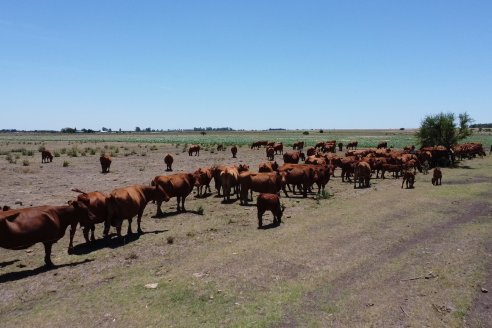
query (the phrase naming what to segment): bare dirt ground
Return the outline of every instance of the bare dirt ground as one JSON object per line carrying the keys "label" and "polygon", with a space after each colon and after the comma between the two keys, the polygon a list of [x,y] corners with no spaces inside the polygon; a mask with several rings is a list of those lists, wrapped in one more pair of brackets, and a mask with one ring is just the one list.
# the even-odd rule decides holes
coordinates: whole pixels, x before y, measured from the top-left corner
{"label": "bare dirt ground", "polygon": [[[295,197],[281,199],[286,206],[282,226],[258,231],[255,206],[240,206],[238,202],[224,204],[213,194],[199,199],[190,194],[186,203],[187,213],[177,213],[174,199],[164,205],[165,218],[153,218],[156,205],[148,204],[142,221],[143,235],[133,235],[121,240],[98,240],[92,245],[85,245],[81,232],[76,235],[75,255],[67,255],[68,235],[53,247],[54,269],[44,270],[42,244],[22,251],[0,250],[0,318],[3,327],[136,327],[189,326],[358,327],[490,327],[492,320],[492,197],[492,158],[463,161],[461,167],[444,169],[443,185],[435,188],[430,182],[431,176],[419,174],[413,190],[401,189],[401,179],[372,179],[371,188],[354,190],[351,184],[342,183],[338,173],[327,185],[331,198],[322,199]],[[189,171],[219,163],[247,163],[253,171],[265,158],[264,150],[239,149],[238,158],[232,160],[230,152],[202,151],[199,157],[190,157],[182,151],[182,146],[114,143],[78,144],[78,149],[99,147],[96,155],[69,157],[64,154],[43,165],[36,145],[1,144],[2,150],[24,147],[35,150],[34,157],[21,156],[14,165],[0,158],[0,205],[20,206],[14,203],[22,200],[23,206],[62,205],[77,195],[69,189],[109,192],[113,189],[134,184],[148,184],[154,176],[166,174],[163,156],[169,152],[175,157],[174,172]],[[101,174],[98,156],[106,144],[108,152],[118,150],[109,174]],[[51,142],[46,148],[53,150],[70,149],[74,144]],[[157,282],[157,288],[148,290],[144,285]],[[102,227],[97,226],[96,236],[101,239]],[[271,214],[266,214],[266,224],[272,220]],[[29,160],[29,166],[23,166],[23,159]],[[64,161],[70,161],[68,167],[61,166]]]}

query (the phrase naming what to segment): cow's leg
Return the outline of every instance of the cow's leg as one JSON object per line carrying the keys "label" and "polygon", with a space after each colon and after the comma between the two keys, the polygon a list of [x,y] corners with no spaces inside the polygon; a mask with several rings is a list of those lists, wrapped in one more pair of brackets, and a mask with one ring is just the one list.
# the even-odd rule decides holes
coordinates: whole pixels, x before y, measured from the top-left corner
{"label": "cow's leg", "polygon": [[117,235],[119,237],[121,237],[121,232],[122,226],[120,223],[120,225],[116,227]]}
{"label": "cow's leg", "polygon": [[181,210],[182,212],[186,212],[185,205],[184,206],[185,202],[186,196],[182,196],[181,199]]}
{"label": "cow's leg", "polygon": [[181,196],[177,196],[177,212],[180,212],[181,210],[180,206]]}
{"label": "cow's leg", "polygon": [[263,210],[258,210],[258,229],[261,229],[262,227],[262,217],[265,211]]}
{"label": "cow's leg", "polygon": [[127,234],[129,235],[133,233],[132,230],[131,226],[132,222],[132,218],[129,218],[128,221],[128,227]]}
{"label": "cow's leg", "polygon": [[72,254],[73,252],[73,241],[77,225],[77,222],[76,222],[72,224],[71,223],[70,233],[70,237],[68,250],[68,254]]}
{"label": "cow's leg", "polygon": [[162,202],[163,201],[157,201],[156,204],[157,202],[157,207],[156,216],[161,216],[163,213],[161,208]]}
{"label": "cow's leg", "polygon": [[83,235],[86,242],[87,243],[89,243],[89,230],[92,229],[88,226],[84,226],[83,229]]}
{"label": "cow's leg", "polygon": [[143,213],[144,209],[140,209],[142,210],[139,210],[137,218],[137,230],[138,234],[143,234],[143,232],[141,228],[141,220]]}
{"label": "cow's leg", "polygon": [[95,224],[92,224],[91,229],[91,242],[94,242],[96,240],[95,237]]}
{"label": "cow's leg", "polygon": [[47,267],[51,267],[54,265],[51,259],[52,242],[43,242],[45,250],[45,264]]}

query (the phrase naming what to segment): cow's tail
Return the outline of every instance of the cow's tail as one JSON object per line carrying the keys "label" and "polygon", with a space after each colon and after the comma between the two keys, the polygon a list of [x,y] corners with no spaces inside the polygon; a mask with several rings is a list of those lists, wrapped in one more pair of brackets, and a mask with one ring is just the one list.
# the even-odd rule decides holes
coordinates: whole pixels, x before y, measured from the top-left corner
{"label": "cow's tail", "polygon": [[81,189],[76,188],[72,188],[71,191],[72,191],[83,194],[83,195],[87,195],[87,193],[83,191],[79,190]]}

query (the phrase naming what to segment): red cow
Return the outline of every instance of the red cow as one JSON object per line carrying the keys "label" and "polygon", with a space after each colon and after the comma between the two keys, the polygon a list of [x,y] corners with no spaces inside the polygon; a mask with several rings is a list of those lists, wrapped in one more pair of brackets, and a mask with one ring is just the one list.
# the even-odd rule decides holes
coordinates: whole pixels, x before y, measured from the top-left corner
{"label": "red cow", "polygon": [[45,255],[44,259],[46,266],[53,266],[51,259],[51,253],[52,245],[63,237],[68,226],[70,226],[70,239],[68,253],[71,254],[73,249],[73,238],[76,230],[77,224],[88,225],[94,219],[93,215],[83,203],[76,201],[67,206],[41,206],[4,211],[0,212],[0,247],[13,250],[26,249],[39,242],[44,243]]}
{"label": "red cow", "polygon": [[377,146],[377,149],[387,148],[387,142],[385,141],[381,142],[379,142]]}
{"label": "red cow", "polygon": [[42,163],[45,163],[52,162],[53,158],[53,157],[50,151],[46,150],[43,150],[41,153],[42,157]]}
{"label": "red cow", "polygon": [[109,173],[110,166],[112,161],[111,157],[106,155],[101,155],[100,160],[101,167],[102,169],[102,173]]}
{"label": "red cow", "polygon": [[281,188],[281,177],[278,172],[264,173],[258,173],[244,172],[239,175],[240,193],[240,200],[242,205],[247,204],[248,200],[248,190],[250,193],[250,198],[252,201],[252,195],[253,191],[263,193],[278,193]]}
{"label": "red cow", "polygon": [[193,145],[191,146],[190,146],[188,150],[189,156],[193,156],[191,155],[195,154],[195,156],[199,156],[200,146],[198,145]]}
{"label": "red cow", "polygon": [[[95,241],[95,224],[100,223],[106,222],[108,215],[107,207],[108,201],[108,196],[103,193],[98,191],[86,193],[78,189],[72,189],[72,191],[80,193],[81,194],[77,197],[77,201],[81,202],[93,213],[95,218],[91,224],[83,226],[83,234],[86,242],[89,243],[89,229],[91,232],[91,236],[90,241]],[[73,203],[69,200],[69,204]]]}
{"label": "red cow", "polygon": [[264,173],[277,171],[279,166],[276,161],[274,162],[266,162],[259,164],[259,172]]}
{"label": "red cow", "polygon": [[156,186],[166,194],[169,198],[167,199],[161,199],[157,200],[157,211],[156,216],[162,215],[161,205],[163,200],[167,202],[170,198],[175,197],[177,198],[177,212],[185,212],[185,200],[187,196],[191,193],[195,184],[195,178],[193,174],[189,173],[177,173],[172,175],[164,176],[156,176],[153,180],[151,184]]}
{"label": "red cow", "polygon": [[364,187],[368,188],[370,186],[371,168],[370,164],[364,161],[361,161],[355,165],[354,172],[354,190],[357,186],[357,182],[359,186],[359,188]]}
{"label": "red cow", "polygon": [[284,163],[293,163],[295,164],[299,163],[299,160],[305,161],[305,154],[299,151],[288,151],[283,154]]}
{"label": "red cow", "polygon": [[264,141],[265,140],[261,141],[257,141],[252,143],[251,148],[251,149],[255,148],[258,149],[262,146],[266,146],[268,143],[268,141]]}
{"label": "red cow", "polygon": [[347,151],[349,148],[356,149],[357,149],[358,143],[358,141],[349,141],[349,142],[346,147]]}
{"label": "red cow", "polygon": [[205,193],[208,191],[211,192],[210,185],[210,183],[212,179],[212,171],[208,168],[199,168],[198,170],[194,172],[195,184],[195,185],[197,189],[197,197],[203,196],[204,195],[203,191],[203,187],[205,187]]}
{"label": "red cow", "polygon": [[239,193],[238,182],[239,172],[236,166],[231,166],[225,168],[220,174],[221,178],[221,182],[223,190],[223,194],[224,202],[230,201],[231,191],[239,197]]}
{"label": "red cow", "polygon": [[283,145],[281,142],[279,143],[274,144],[273,148],[275,152],[275,154],[283,154]]}
{"label": "red cow", "polygon": [[403,188],[404,183],[406,183],[406,189],[410,189],[414,188],[415,175],[413,171],[409,170],[405,170],[402,175],[403,177],[402,184],[401,188]]}
{"label": "red cow", "polygon": [[237,145],[236,147],[235,145],[231,147],[231,151],[233,158],[236,158],[236,155],[238,150]]}
{"label": "red cow", "polygon": [[118,237],[121,237],[121,229],[123,220],[128,220],[128,229],[127,234],[132,234],[131,224],[133,217],[137,216],[138,234],[143,233],[141,226],[141,217],[146,206],[149,201],[168,201],[170,198],[165,191],[156,185],[151,186],[136,185],[113,190],[108,199],[108,214],[104,228],[104,236],[108,237],[109,230],[111,225],[116,227]]}
{"label": "red cow", "polygon": [[315,148],[313,147],[309,147],[306,152],[306,156],[312,156],[316,155],[316,151],[317,152]]}
{"label": "red cow", "polygon": [[266,155],[268,160],[273,161],[274,159],[275,152],[273,147],[270,147],[266,148]]}
{"label": "red cow", "polygon": [[164,158],[164,161],[166,165],[166,171],[172,171],[173,157],[171,154],[167,154]]}
{"label": "red cow", "polygon": [[280,200],[278,195],[269,193],[260,193],[257,198],[257,209],[258,225],[258,229],[262,229],[263,216],[266,211],[271,211],[274,217],[273,222],[274,225],[279,225],[281,222],[281,220],[285,207],[280,204]]}
{"label": "red cow", "polygon": [[220,190],[222,186],[221,179],[221,172],[227,167],[224,165],[215,165],[210,168],[214,181],[216,191],[217,189],[218,196],[220,196]]}
{"label": "red cow", "polygon": [[293,149],[296,150],[302,150],[304,147],[304,141],[299,141],[294,143],[293,144]]}

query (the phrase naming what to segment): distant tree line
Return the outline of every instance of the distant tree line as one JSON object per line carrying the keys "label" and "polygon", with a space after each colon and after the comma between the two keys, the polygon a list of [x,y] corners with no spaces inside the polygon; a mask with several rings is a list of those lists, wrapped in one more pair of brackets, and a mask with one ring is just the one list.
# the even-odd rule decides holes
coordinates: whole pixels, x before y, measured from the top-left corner
{"label": "distant tree line", "polygon": [[482,124],[472,124],[471,123],[470,128],[492,128],[492,123],[486,123]]}

